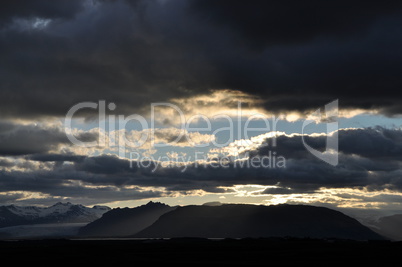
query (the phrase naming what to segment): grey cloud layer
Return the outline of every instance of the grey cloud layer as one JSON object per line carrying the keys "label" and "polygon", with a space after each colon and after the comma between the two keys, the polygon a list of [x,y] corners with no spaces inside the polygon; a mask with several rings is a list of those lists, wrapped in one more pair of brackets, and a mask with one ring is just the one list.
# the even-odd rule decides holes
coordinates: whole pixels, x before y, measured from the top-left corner
{"label": "grey cloud layer", "polygon": [[[113,156],[106,155],[91,157],[68,155],[56,155],[36,154],[24,158],[34,166],[38,163],[49,164],[49,170],[42,170],[32,167],[29,172],[14,170],[0,172],[1,192],[24,190],[36,192],[44,192],[51,195],[73,197],[85,193],[87,198],[103,202],[102,190],[107,190],[105,197],[109,195],[111,190],[114,196],[118,196],[121,188],[122,195],[118,199],[129,199],[134,196],[124,192],[129,192],[129,187],[145,188],[150,187],[167,189],[162,193],[167,195],[175,191],[187,192],[198,188],[208,192],[226,192],[223,188],[238,184],[277,185],[280,189],[269,189],[264,193],[275,194],[298,193],[311,193],[320,188],[365,188],[372,191],[388,189],[402,192],[400,149],[402,145],[402,131],[379,128],[368,129],[345,129],[339,131],[339,142],[340,146],[339,165],[334,167],[320,160],[308,155],[309,151],[302,149],[301,139],[293,136],[283,136],[277,140],[277,146],[271,150],[286,157],[286,168],[264,168],[242,167],[232,164],[225,167],[219,167],[211,165],[198,165],[194,163],[187,165],[185,171],[180,167],[161,168],[154,162],[140,166],[134,161],[130,169],[130,161]],[[318,149],[326,146],[321,136],[309,136],[307,142]],[[261,156],[268,155],[267,147],[263,147],[250,152],[252,156]],[[139,198],[148,196],[141,191],[135,196]],[[162,195],[161,191],[154,191],[155,195]],[[95,187],[107,187],[99,191]],[[367,139],[364,143],[360,142]]]}
{"label": "grey cloud layer", "polygon": [[[65,133],[61,128],[56,126],[44,127],[40,125],[23,125],[5,121],[0,121],[0,156],[8,156],[23,155],[41,153],[46,153],[52,150],[57,150],[60,145],[71,145],[71,143],[68,139]],[[94,133],[83,132],[76,135],[82,141],[90,142],[89,141],[97,140],[98,135]]]}
{"label": "grey cloud layer", "polygon": [[[0,13],[0,49],[3,53],[0,65],[0,109],[2,116],[31,117],[54,115],[63,116],[72,105],[82,101],[105,99],[116,103],[118,113],[131,113],[140,111],[151,102],[164,101],[177,97],[185,97],[208,93],[209,89],[237,89],[260,97],[263,101],[262,105],[269,111],[281,111],[315,109],[337,97],[343,107],[376,108],[388,114],[400,114],[402,105],[400,93],[402,62],[400,29],[402,25],[402,5],[398,2],[336,1],[283,1],[279,3],[268,1],[213,1],[209,0],[171,1],[114,1],[28,1],[8,1]],[[19,27],[15,20],[41,18],[53,20],[44,28],[33,29]]]}
{"label": "grey cloud layer", "polygon": [[[338,136],[339,148],[340,152],[345,155],[353,155],[372,160],[395,160],[399,161],[402,160],[402,134],[401,130],[392,129],[388,129],[380,127],[376,127],[372,128],[348,129],[341,129],[336,132]],[[295,134],[297,135],[280,135],[275,138],[276,145],[275,149],[277,153],[287,157],[304,159],[312,156],[306,149],[303,144],[302,138],[310,146],[320,151],[324,151],[326,147],[326,141],[327,135],[311,136],[303,136]],[[252,155],[267,155],[273,148],[270,146],[263,146],[255,151],[250,151]]]}
{"label": "grey cloud layer", "polygon": [[77,0],[61,0],[57,1],[38,0],[34,1],[18,0],[11,1],[6,1],[2,3],[2,7],[0,11],[0,25],[4,27],[13,22],[13,20],[24,18],[34,18],[57,19],[71,19],[82,9],[83,5],[83,1]]}

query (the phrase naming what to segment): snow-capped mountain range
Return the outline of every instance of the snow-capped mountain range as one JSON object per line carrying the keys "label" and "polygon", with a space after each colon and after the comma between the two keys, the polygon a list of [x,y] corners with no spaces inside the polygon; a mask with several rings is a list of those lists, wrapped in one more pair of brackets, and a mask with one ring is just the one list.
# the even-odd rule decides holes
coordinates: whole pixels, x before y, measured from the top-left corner
{"label": "snow-capped mountain range", "polygon": [[59,202],[49,207],[27,206],[15,206],[17,205],[0,206],[0,227],[3,227],[28,224],[57,223],[82,223],[91,222],[101,217],[106,212],[110,210],[110,207],[102,206],[86,207],[80,204],[64,203]]}

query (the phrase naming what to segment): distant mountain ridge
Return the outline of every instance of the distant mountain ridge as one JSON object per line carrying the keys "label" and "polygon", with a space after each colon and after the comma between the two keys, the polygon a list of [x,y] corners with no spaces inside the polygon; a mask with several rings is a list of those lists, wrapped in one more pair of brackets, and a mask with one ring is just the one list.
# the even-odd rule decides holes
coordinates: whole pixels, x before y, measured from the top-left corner
{"label": "distant mountain ridge", "polygon": [[219,238],[272,237],[330,238],[364,240],[379,239],[383,239],[383,237],[364,226],[356,220],[340,212],[328,208],[303,205],[289,205],[285,204],[268,206],[258,205],[236,204],[225,204],[218,206],[186,206],[178,208],[161,216],[155,223],[136,234],[132,237],[152,238],[194,237]]}
{"label": "distant mountain ridge", "polygon": [[110,208],[105,206],[95,206],[91,208],[79,204],[65,203],[59,202],[49,207],[27,206],[18,206],[14,205],[0,206],[0,227],[5,227],[29,224],[61,223],[88,223],[101,217],[106,212],[110,210]]}
{"label": "distant mountain ridge", "polygon": [[159,219],[160,216],[175,209],[175,208],[162,203],[152,201],[144,205],[133,208],[119,208],[113,209],[104,214],[101,218],[87,225],[80,229],[79,234],[80,236],[93,237],[122,237],[132,235],[146,228]]}

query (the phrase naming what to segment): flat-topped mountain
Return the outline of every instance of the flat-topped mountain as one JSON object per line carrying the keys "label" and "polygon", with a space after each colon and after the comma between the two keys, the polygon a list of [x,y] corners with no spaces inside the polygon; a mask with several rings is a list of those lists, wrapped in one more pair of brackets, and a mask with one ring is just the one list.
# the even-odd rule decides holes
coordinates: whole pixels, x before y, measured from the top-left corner
{"label": "flat-topped mountain", "polygon": [[379,239],[383,239],[380,235],[374,232],[360,223],[356,220],[340,212],[328,208],[303,205],[274,205],[270,206],[237,204],[226,204],[218,206],[189,206],[179,207],[174,210],[164,214],[155,223],[136,234],[133,237],[154,238],[191,237],[222,238],[271,237],[332,238],[364,240]]}

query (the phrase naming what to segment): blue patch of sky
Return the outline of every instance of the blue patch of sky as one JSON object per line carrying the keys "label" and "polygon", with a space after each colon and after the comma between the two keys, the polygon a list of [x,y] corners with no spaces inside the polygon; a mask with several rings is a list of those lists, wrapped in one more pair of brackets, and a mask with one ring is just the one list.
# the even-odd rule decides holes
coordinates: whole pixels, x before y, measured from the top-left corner
{"label": "blue patch of sky", "polygon": [[[302,129],[305,134],[320,133],[327,133],[327,123],[312,123],[308,125],[303,129],[303,124],[304,120],[299,120],[292,122],[270,118],[266,120],[257,119],[255,120],[249,120],[244,117],[240,119],[235,118],[231,121],[224,119],[210,120],[210,124],[203,120],[193,121],[187,129],[190,132],[199,132],[203,134],[215,134],[215,144],[204,145],[193,147],[180,147],[172,145],[167,145],[156,147],[157,152],[152,155],[155,158],[166,158],[167,153],[185,153],[187,161],[192,161],[197,158],[197,155],[206,154],[211,148],[222,147],[236,140],[242,139],[246,139],[272,131],[279,131],[287,134],[298,133],[302,133]],[[382,115],[363,114],[348,118],[339,118],[338,123],[339,128],[363,128],[380,126],[386,128],[400,128],[402,125],[402,117],[391,118]],[[72,127],[78,129],[87,131],[100,126],[99,121],[95,120],[91,121],[73,120]],[[126,130],[142,130],[143,126],[137,121],[131,121],[126,124]],[[172,127],[157,123],[154,125],[158,128]],[[105,131],[109,132],[109,121],[105,122]],[[117,116],[116,117],[116,123],[114,128],[118,129]],[[151,122],[148,120],[146,125],[151,126]],[[112,151],[105,149],[106,153]]]}

